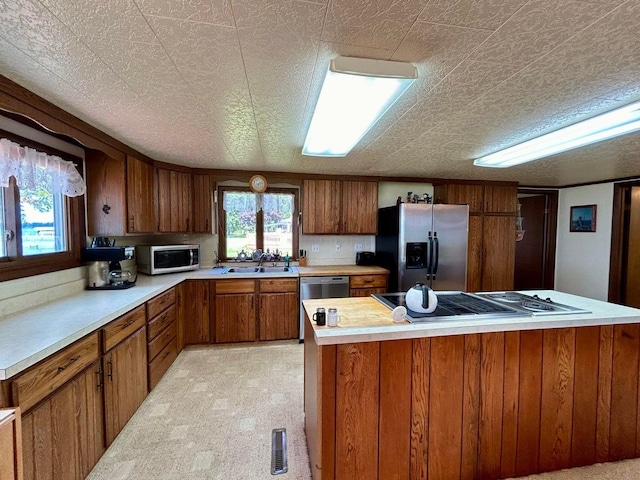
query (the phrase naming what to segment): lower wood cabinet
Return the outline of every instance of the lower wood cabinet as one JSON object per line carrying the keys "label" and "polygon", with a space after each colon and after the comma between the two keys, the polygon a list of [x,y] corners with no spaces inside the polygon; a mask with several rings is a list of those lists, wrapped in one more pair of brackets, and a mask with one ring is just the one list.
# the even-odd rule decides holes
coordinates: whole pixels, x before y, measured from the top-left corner
{"label": "lower wood cabinet", "polygon": [[349,277],[350,288],[349,297],[367,297],[373,294],[387,293],[388,275],[380,274],[375,274],[373,275],[355,275]]}
{"label": "lower wood cabinet", "polygon": [[[255,282],[251,280],[238,280],[236,281],[222,281],[216,282],[215,309],[215,339],[217,343],[256,341],[256,315]],[[236,291],[244,293],[229,293]]]}
{"label": "lower wood cabinet", "polygon": [[294,339],[298,338],[298,310],[299,306],[298,297],[298,279],[269,279],[259,281],[259,301],[258,316],[259,340],[268,340]]}
{"label": "lower wood cabinet", "polygon": [[181,283],[177,288],[176,298],[179,318],[178,339],[178,349],[181,350],[183,345],[209,343],[212,341],[210,323],[210,290],[209,286],[210,282],[206,280],[188,280]]}
{"label": "lower wood cabinet", "polygon": [[146,330],[144,326],[111,350],[103,355],[104,377],[105,433],[107,446],[111,444],[115,438],[144,400],[147,394],[147,351]]}
{"label": "lower wood cabinet", "polygon": [[97,361],[22,416],[22,437],[24,476],[25,480],[72,480],[85,478],[105,451],[104,436],[102,387],[101,382],[101,363]]}
{"label": "lower wood cabinet", "polygon": [[0,409],[0,479],[5,480],[23,480],[22,437],[20,409]]}
{"label": "lower wood cabinet", "polygon": [[147,330],[148,350],[147,354],[148,362],[148,387],[150,391],[154,388],[176,358],[178,354],[176,309],[175,300],[175,287],[147,302],[147,313],[149,317],[147,324]]}

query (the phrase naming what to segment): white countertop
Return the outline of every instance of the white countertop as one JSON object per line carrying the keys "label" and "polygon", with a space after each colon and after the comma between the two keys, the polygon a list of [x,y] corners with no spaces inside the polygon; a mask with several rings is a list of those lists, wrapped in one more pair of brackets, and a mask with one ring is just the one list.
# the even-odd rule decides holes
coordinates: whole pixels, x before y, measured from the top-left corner
{"label": "white countertop", "polygon": [[[139,274],[135,287],[123,290],[86,290],[59,300],[0,318],[0,380],[6,380],[51,355],[161,293],[187,279],[203,279],[228,280],[237,279],[298,278],[299,274],[297,267],[292,267],[290,272],[280,272],[253,274],[223,274],[223,268],[207,268],[181,273],[150,276]],[[251,266],[241,262],[238,266]]]}
{"label": "white countertop", "polygon": [[[550,297],[557,302],[590,311],[591,313],[533,316],[527,317],[501,317],[493,319],[469,320],[449,319],[415,323],[394,323],[391,317],[391,311],[373,298],[352,298],[313,300],[304,300],[303,304],[307,313],[315,311],[316,306],[335,306],[340,313],[342,307],[346,309],[355,302],[361,302],[358,313],[353,316],[364,317],[369,307],[376,318],[374,324],[369,326],[360,318],[353,318],[357,326],[319,327],[313,324],[317,345],[326,345],[373,341],[391,340],[454,335],[525,330],[633,323],[640,323],[640,310],[623,306],[551,290],[521,291],[528,295],[538,294],[542,298]],[[381,311],[380,306],[388,311],[388,318],[385,312],[383,321],[379,320]]]}

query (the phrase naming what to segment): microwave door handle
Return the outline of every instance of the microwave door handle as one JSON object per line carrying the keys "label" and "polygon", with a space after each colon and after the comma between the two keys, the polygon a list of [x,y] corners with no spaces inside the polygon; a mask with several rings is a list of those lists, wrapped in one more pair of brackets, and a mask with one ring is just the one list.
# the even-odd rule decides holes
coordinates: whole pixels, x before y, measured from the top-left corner
{"label": "microwave door handle", "polygon": [[189,250],[190,256],[190,262],[189,264],[191,267],[194,263],[194,261],[193,257],[194,257],[193,253],[193,249],[190,248]]}

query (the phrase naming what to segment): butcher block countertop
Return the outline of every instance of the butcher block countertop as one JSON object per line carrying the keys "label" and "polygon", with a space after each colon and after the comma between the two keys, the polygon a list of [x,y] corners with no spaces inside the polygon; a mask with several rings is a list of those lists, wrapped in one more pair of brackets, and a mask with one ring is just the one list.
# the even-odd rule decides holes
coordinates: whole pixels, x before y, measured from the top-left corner
{"label": "butcher block countertop", "polygon": [[389,275],[389,270],[376,266],[341,265],[320,265],[316,266],[297,266],[299,277],[318,276],[351,275],[369,275],[380,274]]}
{"label": "butcher block countertop", "polygon": [[584,313],[521,317],[499,317],[487,319],[465,319],[450,317],[443,319],[432,319],[426,322],[412,323],[405,322],[395,323],[391,317],[391,310],[372,297],[357,297],[303,300],[303,305],[309,318],[320,307],[337,309],[341,319],[338,327],[318,326],[312,321],[316,343],[322,345],[441,336],[509,331],[635,323],[640,323],[640,310],[619,305],[551,290],[521,292],[530,295],[537,294],[542,298],[550,297],[560,303],[588,310],[593,313]]}

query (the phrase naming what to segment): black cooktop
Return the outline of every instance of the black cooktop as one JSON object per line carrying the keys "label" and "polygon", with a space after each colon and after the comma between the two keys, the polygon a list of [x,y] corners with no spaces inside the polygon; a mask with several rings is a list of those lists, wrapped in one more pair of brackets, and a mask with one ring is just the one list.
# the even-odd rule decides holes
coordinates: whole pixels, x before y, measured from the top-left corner
{"label": "black cooktop", "polygon": [[[490,318],[505,316],[529,316],[528,314],[509,306],[503,305],[483,299],[474,295],[455,291],[457,292],[437,292],[438,300],[438,305],[435,311],[431,313],[420,313],[407,309],[407,320],[411,322],[427,321],[431,319],[440,319],[449,317]],[[406,293],[400,292],[398,293],[377,294],[371,295],[376,299],[391,309],[400,306],[406,307],[405,297]]]}

